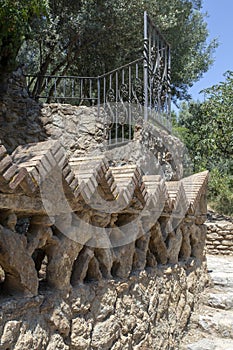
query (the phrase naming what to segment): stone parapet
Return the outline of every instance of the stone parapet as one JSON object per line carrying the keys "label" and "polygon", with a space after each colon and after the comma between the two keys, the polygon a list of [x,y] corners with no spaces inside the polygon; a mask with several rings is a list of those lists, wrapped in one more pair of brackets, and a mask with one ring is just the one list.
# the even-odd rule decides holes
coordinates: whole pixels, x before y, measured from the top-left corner
{"label": "stone parapet", "polygon": [[[82,157],[67,157],[64,149],[58,141],[51,140],[46,142],[19,146],[10,157],[1,145],[0,177],[1,183],[1,242],[0,263],[5,273],[2,288],[9,294],[37,295],[38,291],[40,269],[46,265],[46,282],[48,286],[67,291],[71,286],[81,282],[106,278],[128,278],[135,270],[143,270],[148,267],[155,267],[159,264],[174,264],[194,258],[202,261],[205,242],[206,228],[204,224],[206,213],[206,191],[208,172],[199,173],[178,181],[166,182],[158,175],[143,175],[138,165],[110,166],[104,156]],[[19,263],[23,256],[27,263],[25,267]],[[27,229],[22,230],[22,222],[27,222]],[[13,253],[15,247],[17,254]]]}
{"label": "stone parapet", "polygon": [[200,292],[206,284],[207,278],[204,253],[206,232],[206,192],[208,172],[199,173],[180,180],[167,182],[159,175],[145,175],[139,164],[110,162],[104,154],[85,157],[69,156],[59,141],[51,140],[20,146],[10,155],[2,144],[0,148],[0,267],[2,301],[0,307],[1,318],[0,337],[1,349],[96,349],[156,349],[179,348],[179,342]]}

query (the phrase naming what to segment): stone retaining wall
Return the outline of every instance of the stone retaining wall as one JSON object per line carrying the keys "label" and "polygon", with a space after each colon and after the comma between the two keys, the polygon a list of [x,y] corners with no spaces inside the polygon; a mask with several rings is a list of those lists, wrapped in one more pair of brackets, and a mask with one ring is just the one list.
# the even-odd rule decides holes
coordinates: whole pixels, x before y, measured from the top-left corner
{"label": "stone retaining wall", "polygon": [[[98,114],[97,107],[75,106],[57,103],[49,104],[36,103],[28,94],[26,87],[26,81],[20,68],[4,81],[5,90],[0,92],[0,139],[2,143],[10,153],[14,151],[17,146],[51,139],[60,141],[67,151],[67,155],[82,156],[89,154],[100,154],[105,151],[108,151],[108,134],[109,130],[105,127],[106,119],[106,115],[101,108]],[[183,145],[179,139],[169,134],[157,126],[152,123],[144,123],[143,126],[136,125],[134,132],[134,142],[141,148],[146,149],[146,153],[153,156],[154,161],[147,161],[146,168],[149,169],[148,165],[150,162],[152,173],[157,173],[157,169],[151,164],[157,160],[160,169],[167,180],[178,180],[182,178],[183,172]],[[131,154],[129,149],[121,147],[122,151],[121,161],[129,161]],[[114,151],[109,153],[112,160],[117,156],[119,162],[119,154]]]}
{"label": "stone retaining wall", "polygon": [[76,106],[65,104],[52,103],[54,104],[43,104],[43,108],[41,110],[41,114],[40,119],[45,130],[47,139],[59,140],[66,150],[68,156],[72,155],[77,156],[84,156],[91,153],[99,154],[107,149],[107,135],[104,126],[104,119],[98,111],[97,107]]}
{"label": "stone retaining wall", "polygon": [[90,108],[83,106],[64,105],[56,103],[50,105],[46,104],[38,103],[29,97],[26,87],[26,80],[22,73],[21,69],[16,70],[2,85],[5,86],[5,90],[0,92],[0,139],[8,151],[11,152],[15,150],[17,146],[49,139],[59,139],[69,154],[73,153],[80,155],[84,155],[94,150],[103,151],[106,147],[106,143],[107,135],[105,134],[102,117],[97,115],[97,108],[94,107]]}
{"label": "stone retaining wall", "polygon": [[156,123],[150,122],[144,123],[143,127],[140,131],[140,133],[135,134],[135,138],[138,138],[143,146],[147,148],[148,152],[151,152],[159,162],[166,179],[168,181],[172,180],[172,181],[180,179],[183,177],[183,167],[184,163],[185,151],[184,144],[176,137],[160,127],[156,126]]}
{"label": "stone retaining wall", "polygon": [[142,349],[179,349],[179,343],[199,294],[206,285],[207,278],[204,253],[206,230],[204,223],[206,216],[206,191],[208,172],[203,172],[175,182],[166,182],[159,176],[143,175],[139,167],[132,164],[110,166],[105,156],[81,157],[67,157],[59,141],[50,141],[18,147],[11,157],[0,145],[0,237],[1,293],[0,316],[0,349],[48,350],[67,349],[75,350]]}
{"label": "stone retaining wall", "polygon": [[210,214],[207,223],[206,221],[207,231],[207,242],[206,240],[207,252],[210,254],[216,254],[233,255],[233,219],[225,216],[212,213]]}
{"label": "stone retaining wall", "polygon": [[190,260],[189,267],[180,265],[159,267],[136,274],[125,280],[103,280],[97,283],[89,283],[77,285],[70,293],[62,294],[55,291],[41,291],[37,297],[22,299],[11,299],[1,300],[0,315],[1,319],[0,332],[0,349],[5,350],[9,349],[20,350],[124,350],[130,349],[139,350],[179,350],[183,333],[197,299],[206,284],[206,265],[198,266],[195,261]]}
{"label": "stone retaining wall", "polygon": [[206,233],[206,192],[208,173],[204,172],[183,178],[180,160],[180,142],[152,125],[136,126],[134,140],[129,145],[108,151],[103,119],[97,118],[96,109],[55,104],[49,105],[36,105],[28,96],[23,87],[20,72],[15,75],[7,97],[1,98],[0,117],[2,121],[0,132],[0,216],[0,349],[5,350],[109,350],[178,350],[182,335],[200,293],[208,282],[204,252]]}

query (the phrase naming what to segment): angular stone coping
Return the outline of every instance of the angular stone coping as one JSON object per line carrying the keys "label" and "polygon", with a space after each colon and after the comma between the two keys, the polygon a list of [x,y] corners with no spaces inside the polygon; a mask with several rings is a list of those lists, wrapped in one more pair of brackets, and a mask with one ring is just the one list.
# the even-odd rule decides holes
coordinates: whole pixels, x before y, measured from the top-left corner
{"label": "angular stone coping", "polygon": [[176,216],[183,215],[184,211],[192,215],[195,211],[199,204],[201,195],[205,195],[205,190],[208,179],[208,172],[206,171],[193,175],[178,181],[165,182],[162,178],[156,175],[143,175],[141,169],[135,165],[126,165],[118,167],[110,167],[104,156],[84,157],[75,157],[68,159],[65,150],[59,141],[51,140],[17,147],[11,156],[7,152],[3,145],[0,146],[0,186],[3,208],[13,209],[17,210],[15,195],[22,201],[21,211],[30,211],[30,206],[33,212],[43,212],[42,204],[40,200],[40,190],[44,183],[56,175],[56,180],[62,177],[63,188],[66,195],[73,201],[74,205],[81,200],[90,205],[94,202],[97,193],[102,198],[111,205],[112,212],[117,212],[132,205],[133,198],[137,198],[145,210],[155,208],[158,201],[164,206],[161,211],[172,212]]}

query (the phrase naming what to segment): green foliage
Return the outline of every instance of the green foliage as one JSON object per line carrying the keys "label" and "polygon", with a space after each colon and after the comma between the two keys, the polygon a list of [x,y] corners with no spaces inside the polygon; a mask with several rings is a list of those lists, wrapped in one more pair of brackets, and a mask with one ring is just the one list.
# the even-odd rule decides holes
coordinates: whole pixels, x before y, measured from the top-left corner
{"label": "green foliage", "polygon": [[207,99],[202,108],[203,113],[208,121],[207,126],[207,131],[212,131],[213,139],[213,151],[217,157],[222,157],[226,158],[228,157],[232,158],[233,154],[233,122],[232,124],[233,116],[233,72],[229,71],[225,73],[226,80],[225,81],[213,86],[210,88],[205,90],[206,97]]}
{"label": "green foliage", "polygon": [[0,24],[1,22],[0,31],[0,72],[2,73],[7,70],[14,68],[16,57],[24,39],[26,34],[30,33],[30,24],[31,20],[37,16],[40,16],[46,12],[46,0],[30,0],[32,1],[24,0],[0,0]]}
{"label": "green foliage", "polygon": [[202,113],[202,104],[193,102],[189,104],[183,103],[179,114],[179,123],[178,121],[179,130],[181,133],[181,137],[188,149],[189,154],[193,162],[194,171],[198,171],[204,168],[210,169],[212,164],[212,158],[211,154],[212,150],[212,142],[214,138],[210,137],[210,132],[208,129],[208,125],[209,121],[205,114]]}
{"label": "green foliage", "polygon": [[155,1],[141,0],[128,1],[124,0],[91,0],[67,1],[61,0],[55,1],[49,0],[50,9],[48,17],[33,22],[34,33],[32,38],[26,42],[19,56],[19,60],[27,64],[29,73],[72,75],[95,76],[111,70],[140,57],[143,44],[143,11],[147,10],[150,15],[172,46],[172,82],[174,98],[180,98],[187,97],[187,90],[208,68],[212,62],[211,54],[217,42],[206,43],[208,35],[204,16],[201,12],[202,0],[159,0]]}
{"label": "green foliage", "polygon": [[202,103],[191,102],[189,105],[185,103],[182,104],[176,127],[181,133],[181,137],[187,147],[190,156],[193,162],[195,171],[200,171],[204,169],[210,170],[209,199],[213,208],[226,214],[233,214],[233,101],[233,72],[225,72],[225,81],[205,90],[206,101]]}
{"label": "green foliage", "polygon": [[221,213],[228,215],[233,215],[233,177],[232,175],[228,175],[225,173],[221,173],[219,169],[215,168],[211,170],[209,184],[209,190],[208,199],[211,207],[218,212]]}

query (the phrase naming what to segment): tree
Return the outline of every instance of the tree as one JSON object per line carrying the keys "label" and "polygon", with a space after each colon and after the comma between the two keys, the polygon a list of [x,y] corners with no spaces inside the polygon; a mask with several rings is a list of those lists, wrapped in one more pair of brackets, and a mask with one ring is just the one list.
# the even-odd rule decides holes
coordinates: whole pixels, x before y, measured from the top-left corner
{"label": "tree", "polygon": [[225,81],[211,87],[211,88],[204,90],[207,100],[203,103],[202,112],[208,121],[207,125],[209,130],[211,134],[212,146],[213,144],[212,151],[215,155],[215,156],[228,161],[233,159],[233,71],[229,71],[224,74],[225,78]]}
{"label": "tree", "polygon": [[204,168],[210,169],[212,162],[213,139],[208,126],[209,120],[203,112],[203,103],[191,101],[190,103],[182,102],[180,112],[179,110],[178,125],[174,128],[176,128],[180,136],[184,142],[188,150],[189,155],[193,163],[194,171],[198,171]]}
{"label": "tree", "polygon": [[27,72],[43,75],[47,74],[74,75],[95,76],[113,69],[140,57],[143,45],[143,11],[147,10],[150,15],[172,46],[172,82],[174,99],[188,98],[188,89],[209,67],[212,62],[211,54],[216,44],[215,40],[208,45],[206,42],[208,35],[204,16],[201,12],[202,0],[159,0],[155,1],[137,0],[128,1],[124,0],[91,0],[67,1],[61,0],[55,1],[49,0],[50,9],[49,15],[33,22],[34,34],[25,44],[19,57],[21,62],[27,63],[28,68]]}
{"label": "tree", "polygon": [[181,132],[180,134],[188,149],[189,153],[194,165],[194,170],[197,171],[207,168],[210,172],[209,199],[215,209],[226,214],[233,214],[233,124],[232,120],[233,110],[233,72],[229,71],[225,73],[225,81],[204,90],[206,98],[203,103],[192,102],[188,105],[187,103],[182,104],[176,128]]}
{"label": "tree", "polygon": [[30,25],[32,21],[35,17],[40,17],[46,13],[46,0],[31,0],[30,2],[26,0],[0,0],[0,24],[0,70],[1,74],[13,69],[15,67],[17,54],[21,46],[27,35],[30,31]]}

